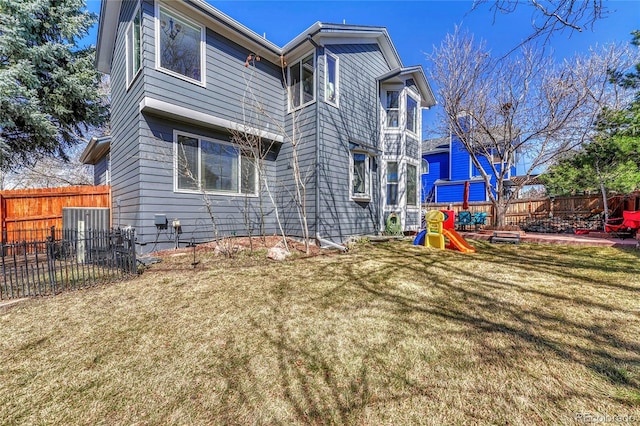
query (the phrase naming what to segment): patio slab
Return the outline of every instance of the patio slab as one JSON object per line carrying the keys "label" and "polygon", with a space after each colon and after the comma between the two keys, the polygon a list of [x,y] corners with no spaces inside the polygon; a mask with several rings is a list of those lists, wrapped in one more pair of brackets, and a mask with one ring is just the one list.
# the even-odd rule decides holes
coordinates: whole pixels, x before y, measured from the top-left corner
{"label": "patio slab", "polygon": [[[580,235],[568,234],[549,234],[527,233],[522,232],[520,242],[552,244],[577,245],[588,246],[597,246],[620,247],[634,248],[639,246],[640,242],[633,238],[611,238],[603,237],[601,233]],[[461,231],[460,234],[468,239],[489,240],[494,233],[491,231],[478,232],[468,231],[470,232]]]}

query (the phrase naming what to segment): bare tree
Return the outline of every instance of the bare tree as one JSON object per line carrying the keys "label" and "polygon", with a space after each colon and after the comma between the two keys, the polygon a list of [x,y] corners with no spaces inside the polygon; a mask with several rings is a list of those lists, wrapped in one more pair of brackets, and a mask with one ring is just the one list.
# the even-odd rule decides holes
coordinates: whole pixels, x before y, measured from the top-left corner
{"label": "bare tree", "polygon": [[[282,240],[285,250],[289,250],[285,232],[280,218],[279,209],[269,185],[266,167],[266,160],[274,146],[274,141],[264,139],[253,130],[259,128],[260,117],[266,109],[262,100],[254,89],[256,73],[256,63],[260,61],[260,56],[253,54],[249,54],[245,63],[247,73],[243,74],[245,87],[241,104],[242,108],[242,126],[238,129],[231,129],[232,139],[246,154],[245,158],[250,158],[256,168],[258,185],[257,189],[259,204],[260,232],[264,242],[265,234],[265,218],[266,214],[263,195],[267,195],[272,206],[278,228],[282,236]],[[249,202],[248,196],[244,197],[244,215],[245,225],[250,237],[252,232],[251,228]]]}
{"label": "bare tree", "polygon": [[[431,77],[439,88],[440,103],[443,107],[442,129],[460,140],[487,187],[487,195],[495,210],[494,225],[504,227],[507,207],[519,189],[535,174],[543,172],[551,163],[575,149],[592,136],[592,124],[603,107],[619,100],[621,95],[608,82],[608,69],[625,69],[622,64],[629,60],[628,50],[614,47],[592,52],[589,57],[580,57],[557,64],[549,57],[525,46],[519,54],[497,59],[493,59],[483,43],[476,43],[471,35],[461,33],[456,28],[429,57],[432,62]],[[519,157],[527,163],[523,181],[518,187],[510,187],[510,167],[515,165]]]}
{"label": "bare tree", "polygon": [[489,6],[494,15],[494,23],[499,14],[510,14],[522,8],[529,8],[531,12],[531,19],[532,33],[526,38],[513,48],[515,49],[537,39],[542,39],[546,43],[554,33],[566,31],[571,32],[575,31],[580,32],[593,27],[596,21],[607,16],[608,11],[602,0],[474,0],[472,10],[476,10],[485,5]]}
{"label": "bare tree", "polygon": [[[284,143],[289,145],[291,152],[291,162],[292,174],[294,185],[293,191],[290,195],[295,207],[300,223],[306,253],[310,253],[310,238],[306,200],[306,187],[308,175],[305,170],[302,170],[298,151],[303,140],[299,124],[300,115],[295,110],[290,113],[291,123],[291,130],[288,131],[284,123],[269,112],[262,100],[258,98],[253,90],[248,90],[243,100],[244,108],[249,108],[257,114],[257,118],[261,121],[265,121],[274,126],[277,133],[283,135]],[[288,103],[292,104],[293,94],[291,87],[287,82],[287,65],[284,55],[280,57],[281,62],[280,65]],[[256,55],[250,54],[245,63],[246,67],[254,66],[257,59]],[[263,183],[267,183],[267,179],[263,179]],[[270,190],[268,193],[273,200]],[[276,220],[280,221],[279,216]]]}
{"label": "bare tree", "polygon": [[68,160],[51,157],[46,157],[18,169],[6,172],[1,172],[2,176],[0,189],[47,188],[65,186],[93,185],[93,176],[89,167],[79,161],[80,152],[76,149],[72,149],[68,154]]}

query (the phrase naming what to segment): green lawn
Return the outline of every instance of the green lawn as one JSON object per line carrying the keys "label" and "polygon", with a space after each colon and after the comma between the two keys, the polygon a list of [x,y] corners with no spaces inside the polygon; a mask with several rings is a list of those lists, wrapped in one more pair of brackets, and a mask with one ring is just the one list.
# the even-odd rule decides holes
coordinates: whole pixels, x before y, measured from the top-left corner
{"label": "green lawn", "polygon": [[349,252],[276,263],[242,253],[230,260],[199,253],[195,270],[190,255],[168,257],[135,279],[113,285],[32,300],[0,311],[0,424],[85,424],[89,425],[244,424],[573,424],[577,415],[625,416],[640,422],[640,252],[615,249],[533,245],[494,245],[473,241],[479,252],[470,255],[415,247],[406,242],[358,246]]}

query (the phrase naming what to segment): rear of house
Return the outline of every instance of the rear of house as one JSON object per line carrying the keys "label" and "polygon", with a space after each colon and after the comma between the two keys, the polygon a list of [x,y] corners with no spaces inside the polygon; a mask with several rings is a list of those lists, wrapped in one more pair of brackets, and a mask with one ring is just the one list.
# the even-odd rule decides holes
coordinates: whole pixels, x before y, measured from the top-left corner
{"label": "rear of house", "polygon": [[[435,102],[421,67],[404,68],[384,28],[315,23],[281,49],[202,1],[145,1],[103,2],[100,19],[97,63],[98,69],[112,76],[112,130],[108,163],[94,158],[95,164],[108,164],[113,197],[113,224],[136,228],[138,251],[147,252],[185,242],[210,240],[218,235],[250,235],[278,233],[277,218],[288,235],[302,236],[301,209],[305,211],[311,237],[340,243],[353,236],[380,232],[386,213],[400,212],[407,230],[419,225],[418,169],[420,158],[421,110]],[[295,170],[299,170],[299,185],[295,185]]]}

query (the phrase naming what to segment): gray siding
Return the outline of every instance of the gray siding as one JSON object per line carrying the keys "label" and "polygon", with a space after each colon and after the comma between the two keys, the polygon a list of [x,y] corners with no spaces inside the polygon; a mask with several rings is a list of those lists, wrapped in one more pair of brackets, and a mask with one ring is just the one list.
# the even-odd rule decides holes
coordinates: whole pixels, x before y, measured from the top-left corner
{"label": "gray siding", "polygon": [[[320,102],[320,164],[319,169],[320,179],[320,202],[318,218],[319,233],[324,238],[341,242],[354,235],[373,234],[379,232],[380,204],[380,157],[371,157],[370,170],[372,179],[371,200],[367,202],[360,202],[350,199],[350,177],[349,173],[351,160],[350,142],[363,143],[379,148],[379,98],[376,78],[389,70],[386,62],[377,45],[366,44],[364,45],[344,45],[326,46],[326,49],[339,58],[339,104],[338,108],[324,102]],[[320,97],[324,99],[324,85],[320,84]],[[324,69],[321,70],[319,81],[324,82]],[[319,62],[324,66],[324,59]]]}
{"label": "gray siding", "polygon": [[292,141],[295,141],[301,177],[304,184],[304,197],[306,205],[306,214],[310,236],[315,235],[315,217],[316,213],[315,198],[316,189],[315,180],[316,150],[316,109],[318,105],[317,99],[315,103],[288,114],[285,119],[285,130],[287,134],[278,158],[277,169],[277,195],[283,226],[288,234],[299,237],[303,236],[302,225],[296,201],[296,187],[294,178]]}
{"label": "gray siding", "polygon": [[[111,150],[112,168],[111,172],[112,198],[112,206],[121,206],[113,210],[113,223],[117,226],[136,226],[140,207],[139,188],[140,171],[138,157],[139,150],[137,140],[138,140],[139,124],[138,104],[143,92],[143,75],[140,74],[130,87],[126,88],[126,53],[125,30],[138,3],[134,1],[124,1],[122,5],[114,50],[114,60],[111,73],[111,94],[113,107],[111,113]],[[149,23],[149,16],[145,13],[143,21],[146,27]],[[148,5],[145,3],[145,12]]]}
{"label": "gray siding", "polygon": [[106,185],[110,184],[109,156],[108,154],[105,156],[93,166],[94,178],[94,185]]}
{"label": "gray siding", "polygon": [[[247,123],[256,128],[277,131],[274,122],[282,123],[284,94],[281,83],[282,75],[280,67],[263,59],[255,63],[255,67],[245,67],[245,62],[251,51],[229,40],[209,29],[206,30],[206,88],[156,69],[155,34],[151,18],[145,25],[145,42],[146,52],[144,68],[145,76],[145,95],[149,97],[243,124]],[[257,113],[253,105],[257,101],[269,115]],[[169,7],[175,4],[169,3]]]}
{"label": "gray siding", "polygon": [[[183,233],[180,237],[182,246],[193,239],[198,242],[214,239],[213,228],[214,221],[218,231],[218,236],[243,235],[260,235],[262,216],[265,221],[264,233],[269,234],[276,232],[273,208],[265,191],[260,196],[228,195],[175,192],[173,156],[174,148],[174,130],[197,135],[206,138],[229,142],[230,138],[229,134],[145,114],[143,118],[140,142],[140,159],[142,180],[140,184],[141,213],[137,228],[138,241],[146,247],[141,251],[150,251],[173,246],[175,236],[170,229],[158,231],[155,226],[153,217],[157,214],[165,214],[170,224],[175,218],[180,221]],[[275,180],[275,158],[267,158],[264,162],[266,175],[270,182]],[[212,220],[207,208],[209,202],[214,216]]]}

